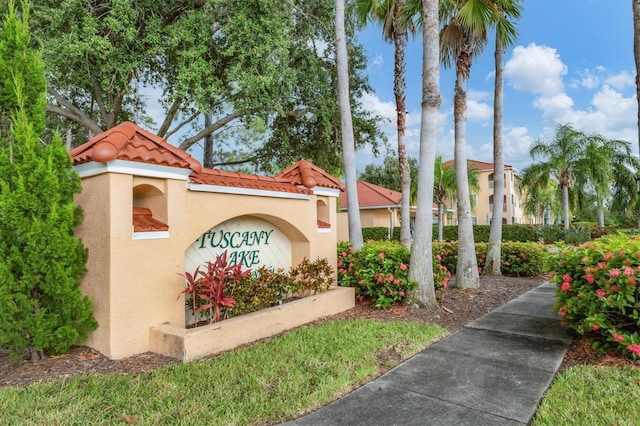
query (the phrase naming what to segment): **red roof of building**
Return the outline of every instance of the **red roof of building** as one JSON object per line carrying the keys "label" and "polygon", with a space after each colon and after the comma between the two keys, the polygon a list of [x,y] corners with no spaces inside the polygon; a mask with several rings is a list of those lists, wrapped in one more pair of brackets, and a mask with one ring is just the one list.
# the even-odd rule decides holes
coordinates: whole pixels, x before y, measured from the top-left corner
{"label": "red roof of building", "polygon": [[317,186],[342,190],[342,183],[318,167],[307,161],[302,160],[286,169],[277,176],[273,177],[214,169],[203,168],[200,163],[188,153],[170,144],[160,137],[149,132],[130,122],[125,122],[96,136],[86,143],[70,151],[74,166],[94,161],[104,163],[116,160],[121,160],[188,169],[192,171],[188,178],[191,183],[250,189],[305,194],[311,194],[311,189]]}
{"label": "red roof of building", "polygon": [[[399,192],[372,184],[367,182],[359,181],[358,180],[357,185],[358,201],[361,208],[399,206],[403,195]],[[347,197],[345,192],[340,193],[340,208],[347,209]]]}
{"label": "red roof of building", "polygon": [[[361,209],[365,209],[395,207],[399,207],[402,199],[402,193],[397,191],[382,187],[377,185],[362,181],[357,182],[358,201]],[[340,192],[340,206],[343,210],[347,209],[347,199],[346,192]],[[437,209],[437,204],[434,203],[432,208]],[[416,206],[413,204],[412,208]]]}

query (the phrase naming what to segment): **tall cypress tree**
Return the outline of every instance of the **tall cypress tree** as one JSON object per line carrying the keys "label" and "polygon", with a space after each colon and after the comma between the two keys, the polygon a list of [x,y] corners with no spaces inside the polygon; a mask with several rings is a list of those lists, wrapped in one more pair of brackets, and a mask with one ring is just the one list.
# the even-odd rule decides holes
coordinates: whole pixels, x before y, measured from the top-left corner
{"label": "tall cypress tree", "polygon": [[10,0],[9,9],[0,28],[0,107],[5,113],[9,130],[0,137],[0,343],[9,346],[12,359],[21,359],[27,350],[34,362],[46,354],[67,352],[72,345],[79,344],[98,325],[93,317],[91,299],[82,295],[78,282],[86,270],[87,251],[73,233],[83,214],[72,198],[81,188],[79,177],[72,166],[71,160],[60,137],[56,136],[49,144],[43,144],[40,139],[44,132],[44,113],[45,85],[41,55],[29,47],[28,3],[23,0],[21,14],[16,11],[14,2]]}

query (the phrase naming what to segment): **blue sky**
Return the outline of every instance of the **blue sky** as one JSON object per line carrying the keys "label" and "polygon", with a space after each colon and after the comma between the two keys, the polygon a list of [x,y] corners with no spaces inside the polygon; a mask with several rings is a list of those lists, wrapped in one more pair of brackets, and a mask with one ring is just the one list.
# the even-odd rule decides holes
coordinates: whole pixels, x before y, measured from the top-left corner
{"label": "blue sky", "polygon": [[[505,162],[521,170],[532,162],[528,152],[531,143],[538,139],[552,139],[556,125],[568,123],[586,133],[597,133],[611,139],[622,139],[631,143],[634,153],[638,155],[637,106],[635,95],[635,66],[633,56],[633,24],[631,6],[629,0],[525,0],[523,15],[517,23],[519,34],[516,46],[508,49],[505,56],[505,68],[503,137],[505,145]],[[475,58],[467,85],[468,95],[467,126],[467,158],[492,162],[493,92],[493,40],[490,40],[483,53]],[[362,99],[365,106],[390,119],[385,129],[392,147],[396,147],[395,104],[393,93],[393,45],[382,40],[380,27],[370,24],[358,37],[368,55],[368,75],[374,91]],[[418,35],[410,41],[407,53],[407,141],[409,155],[418,157],[419,147],[422,55],[422,37]],[[437,151],[446,159],[453,158],[453,126],[452,103],[455,74],[452,69],[442,69],[440,85],[442,98]],[[373,158],[371,153],[358,152],[357,167],[361,171],[369,163],[381,164],[383,158]]]}

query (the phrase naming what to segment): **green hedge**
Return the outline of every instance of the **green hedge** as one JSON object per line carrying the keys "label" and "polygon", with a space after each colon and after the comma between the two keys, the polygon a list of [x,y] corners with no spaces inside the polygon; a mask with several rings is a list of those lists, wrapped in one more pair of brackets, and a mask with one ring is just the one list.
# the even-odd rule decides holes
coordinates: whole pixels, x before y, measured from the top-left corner
{"label": "green hedge", "polygon": [[[539,243],[525,242],[503,242],[501,248],[501,271],[504,276],[527,277],[537,276],[547,272],[548,255],[543,245]],[[434,243],[433,248],[433,253],[437,260],[453,274],[455,274],[457,267],[457,258],[458,250],[457,241],[449,241],[451,242]],[[485,262],[488,244],[486,243],[475,243],[478,267],[482,270]]]}
{"label": "green hedge", "polygon": [[[512,224],[510,225],[503,225],[502,230],[502,241],[529,242],[535,242],[539,241],[539,225]],[[369,227],[363,229],[363,240],[379,240],[388,238],[389,227]],[[490,225],[473,225],[474,242],[489,242]],[[443,227],[443,241],[457,241],[458,237],[458,229],[456,225],[448,225]],[[400,241],[400,227],[394,227],[393,232],[393,240]],[[433,227],[433,241],[437,241],[438,235],[438,228],[435,224]]]}

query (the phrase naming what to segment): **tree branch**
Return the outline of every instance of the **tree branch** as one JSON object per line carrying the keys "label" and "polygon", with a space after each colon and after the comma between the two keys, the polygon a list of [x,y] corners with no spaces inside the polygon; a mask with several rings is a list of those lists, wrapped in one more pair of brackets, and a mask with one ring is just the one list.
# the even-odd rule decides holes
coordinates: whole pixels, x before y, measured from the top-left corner
{"label": "tree branch", "polygon": [[226,125],[234,120],[244,116],[244,112],[236,111],[219,120],[211,125],[205,128],[201,131],[195,135],[191,137],[186,139],[180,144],[179,148],[185,151],[207,135]]}
{"label": "tree branch", "polygon": [[165,134],[168,132],[170,125],[178,111],[184,97],[178,96],[173,102],[167,113],[159,130],[157,134],[161,137],[165,138]]}
{"label": "tree branch", "polygon": [[93,120],[76,107],[53,88],[49,88],[48,93],[54,97],[60,106],[56,106],[49,103],[46,106],[46,111],[60,115],[78,123],[91,130],[95,135],[100,133],[104,130]]}

